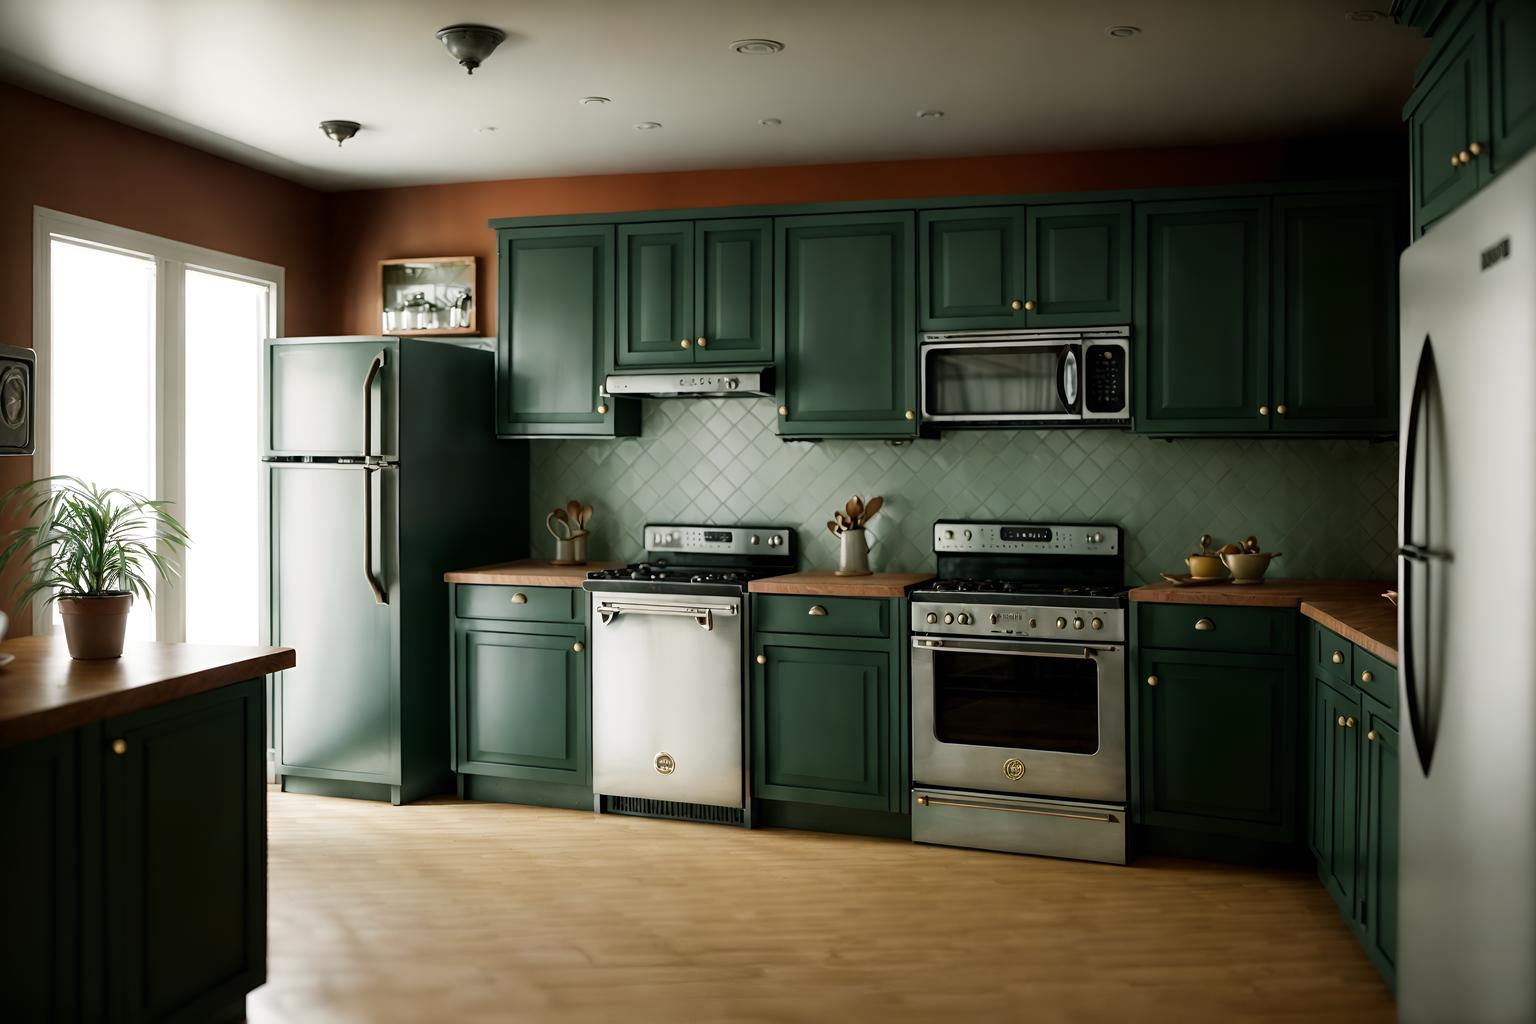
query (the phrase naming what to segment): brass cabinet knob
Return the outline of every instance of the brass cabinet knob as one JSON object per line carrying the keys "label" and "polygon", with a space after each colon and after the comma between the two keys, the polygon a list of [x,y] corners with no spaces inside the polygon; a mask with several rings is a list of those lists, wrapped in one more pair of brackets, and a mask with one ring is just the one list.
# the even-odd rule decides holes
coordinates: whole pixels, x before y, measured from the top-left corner
{"label": "brass cabinet knob", "polygon": [[1365,683],[1373,682],[1374,676],[1372,672],[1367,670],[1361,672],[1361,681]]}
{"label": "brass cabinet knob", "polygon": [[1269,407],[1266,405],[1261,405],[1258,410],[1259,416],[1265,416],[1269,415]]}
{"label": "brass cabinet knob", "polygon": [[707,347],[707,338],[702,336],[697,339],[696,343],[699,348]]}
{"label": "brass cabinet knob", "polygon": [[758,665],[766,665],[767,659],[764,654],[757,655],[755,660]]}
{"label": "brass cabinet knob", "polygon": [[914,410],[905,410],[904,416],[905,420],[910,421],[915,420],[915,414]]}
{"label": "brass cabinet knob", "polygon": [[1344,654],[1340,651],[1336,650],[1332,652],[1331,659],[1332,663],[1337,664],[1342,664],[1344,660]]}
{"label": "brass cabinet knob", "polygon": [[1022,301],[1015,299],[1010,303],[1011,307],[1015,312],[1023,309],[1024,305]]}
{"label": "brass cabinet knob", "polygon": [[680,340],[680,348],[686,349],[690,347],[690,340],[685,338]]}
{"label": "brass cabinet knob", "polygon": [[809,616],[823,617],[828,615],[827,609],[820,605],[812,605],[807,612]]}
{"label": "brass cabinet knob", "polygon": [[1209,618],[1199,618],[1193,626],[1198,631],[1212,631],[1215,627],[1214,623]]}
{"label": "brass cabinet knob", "polygon": [[1345,717],[1341,715],[1336,718],[1336,725],[1342,727],[1345,723]]}
{"label": "brass cabinet knob", "polygon": [[1354,728],[1356,724],[1356,719],[1352,716],[1344,717],[1342,724],[1347,728]]}
{"label": "brass cabinet knob", "polygon": [[1450,158],[1450,164],[1453,168],[1459,166],[1460,163],[1458,154],[1453,153]]}
{"label": "brass cabinet knob", "polygon": [[1284,415],[1287,411],[1287,406],[1282,403],[1277,405],[1275,409],[1276,413],[1280,415]]}
{"label": "brass cabinet knob", "polygon": [[787,417],[788,413],[787,405],[780,405],[778,408],[778,415],[781,417]]}
{"label": "brass cabinet knob", "polygon": [[1472,157],[1469,151],[1464,149],[1458,154],[1457,161],[1463,166],[1470,163]]}
{"label": "brass cabinet knob", "polygon": [[[1480,144],[1476,142],[1471,142],[1468,147],[1468,150],[1473,157],[1477,156],[1481,154],[1482,148]],[[1463,163],[1467,162],[1464,158]]]}
{"label": "brass cabinet knob", "polygon": [[573,653],[582,653],[584,650],[584,643],[577,641],[572,644]]}
{"label": "brass cabinet knob", "polygon": [[1147,677],[1146,682],[1148,686],[1153,687],[1157,686],[1159,682],[1157,675],[1151,675]]}
{"label": "brass cabinet knob", "polygon": [[608,413],[609,409],[608,405],[605,403],[597,405],[597,412],[600,414],[605,415]]}
{"label": "brass cabinet knob", "polygon": [[1031,300],[1026,300],[1024,303],[1024,309],[1027,311],[1033,311],[1035,307],[1035,303]]}
{"label": "brass cabinet knob", "polygon": [[528,600],[527,595],[521,592],[517,592],[511,596],[510,601],[513,604],[526,604]]}
{"label": "brass cabinet knob", "polygon": [[1379,734],[1374,730],[1369,730],[1367,733],[1367,740],[1374,742],[1379,738]]}
{"label": "brass cabinet knob", "polygon": [[112,741],[110,747],[113,753],[120,756],[126,754],[128,747],[126,740],[121,738],[117,738]]}

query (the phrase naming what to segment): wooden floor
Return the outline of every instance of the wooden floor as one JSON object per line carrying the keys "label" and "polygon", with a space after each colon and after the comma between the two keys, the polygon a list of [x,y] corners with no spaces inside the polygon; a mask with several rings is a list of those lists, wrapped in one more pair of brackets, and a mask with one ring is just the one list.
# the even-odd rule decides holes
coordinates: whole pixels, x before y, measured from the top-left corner
{"label": "wooden floor", "polygon": [[1317,882],[1311,876],[1159,859],[1121,868],[790,831],[758,831],[502,805],[443,802],[403,806],[270,793],[270,982],[249,998],[252,1022],[565,1020],[570,1021],[1085,1021],[1392,1020],[1392,999]]}

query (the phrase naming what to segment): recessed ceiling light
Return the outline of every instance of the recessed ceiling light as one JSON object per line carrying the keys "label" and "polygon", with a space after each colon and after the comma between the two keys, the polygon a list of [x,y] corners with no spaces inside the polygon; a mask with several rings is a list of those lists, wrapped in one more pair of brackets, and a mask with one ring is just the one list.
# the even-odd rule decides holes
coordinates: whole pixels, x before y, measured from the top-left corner
{"label": "recessed ceiling light", "polygon": [[757,123],[761,126],[778,126],[782,124],[782,120],[774,117],[758,119]]}
{"label": "recessed ceiling light", "polygon": [[944,111],[935,109],[924,109],[916,112],[916,116],[920,119],[941,119],[946,116]]}
{"label": "recessed ceiling light", "polygon": [[739,39],[731,42],[730,49],[739,54],[748,55],[771,55],[781,52],[785,47],[783,43],[775,40],[767,39],[754,38],[750,39]]}
{"label": "recessed ceiling light", "polygon": [[1387,19],[1388,15],[1385,11],[1370,9],[1347,11],[1345,15],[1346,20],[1355,23],[1369,23]]}
{"label": "recessed ceiling light", "polygon": [[483,125],[474,129],[476,134],[490,134],[497,131],[497,126],[491,125]]}
{"label": "recessed ceiling light", "polygon": [[610,98],[603,96],[584,96],[579,99],[580,105],[604,105],[611,102]]}
{"label": "recessed ceiling light", "polygon": [[1114,38],[1130,38],[1140,34],[1143,30],[1139,27],[1128,25],[1115,25],[1106,28],[1104,33],[1108,36]]}
{"label": "recessed ceiling light", "polygon": [[637,122],[633,126],[634,129],[640,131],[647,131],[659,129],[663,127],[662,123],[651,121]]}

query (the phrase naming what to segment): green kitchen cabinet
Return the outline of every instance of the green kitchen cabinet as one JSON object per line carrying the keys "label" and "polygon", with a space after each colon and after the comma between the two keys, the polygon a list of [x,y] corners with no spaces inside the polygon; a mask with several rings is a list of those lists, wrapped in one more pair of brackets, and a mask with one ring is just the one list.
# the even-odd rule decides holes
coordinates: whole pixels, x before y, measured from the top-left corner
{"label": "green kitchen cabinet", "polygon": [[1397,940],[1397,922],[1399,862],[1399,747],[1397,730],[1367,702],[1365,720],[1364,790],[1360,828],[1360,840],[1364,848],[1364,886],[1360,911],[1368,953],[1390,985],[1394,981]]}
{"label": "green kitchen cabinet", "polygon": [[1027,323],[1026,301],[1030,284],[1026,273],[1026,214],[1023,206],[924,211],[918,217],[921,325],[924,330],[945,331],[987,328],[1023,328]]}
{"label": "green kitchen cabinet", "polygon": [[1261,197],[1140,203],[1136,208],[1135,422],[1138,432],[1161,434],[1236,434],[1268,431],[1270,415],[1268,389],[1270,357],[1270,201]]}
{"label": "green kitchen cabinet", "polygon": [[1486,35],[1486,11],[1478,8],[1462,22],[1447,43],[1438,45],[1434,65],[1415,89],[1405,112],[1410,126],[1409,142],[1412,216],[1416,235],[1477,191],[1491,177],[1486,150],[1489,145],[1489,90]]}
{"label": "green kitchen cabinet", "polygon": [[1134,818],[1140,825],[1281,844],[1293,842],[1296,830],[1296,773],[1297,727],[1294,658],[1270,655],[1144,648],[1137,655],[1138,675],[1133,687],[1135,720],[1132,794]]}
{"label": "green kitchen cabinet", "polygon": [[1273,355],[1268,400],[1275,414],[1268,420],[1274,433],[1394,433],[1397,427],[1398,366],[1396,236],[1393,207],[1386,194],[1283,197],[1274,199]]}
{"label": "green kitchen cabinet", "polygon": [[1311,799],[1309,837],[1320,879],[1347,919],[1357,920],[1360,766],[1359,736],[1362,731],[1360,697],[1319,678],[1313,678],[1310,716],[1311,758],[1310,779]]}
{"label": "green kitchen cabinet", "polygon": [[690,221],[622,225],[618,231],[618,335],[614,363],[618,367],[690,365],[694,360],[693,314],[694,310],[694,226]]}
{"label": "green kitchen cabinet", "polygon": [[496,433],[501,436],[631,436],[639,433],[639,402],[605,396],[601,389],[614,345],[615,235],[612,225],[512,228],[499,231],[499,296],[496,374]]}
{"label": "green kitchen cabinet", "polygon": [[1129,201],[1035,206],[1028,207],[1027,224],[1028,252],[1025,300],[1028,327],[1065,327],[1128,324],[1132,318],[1132,205]]}
{"label": "green kitchen cabinet", "polygon": [[917,349],[914,253],[914,214],[901,212],[828,214],[777,218],[775,222],[775,320],[780,436],[808,438],[839,437],[908,438],[917,434]]}
{"label": "green kitchen cabinet", "polygon": [[1489,166],[1493,174],[1501,173],[1536,145],[1536,5],[1527,0],[1493,0],[1489,9],[1488,37],[1490,84],[1491,150]]}

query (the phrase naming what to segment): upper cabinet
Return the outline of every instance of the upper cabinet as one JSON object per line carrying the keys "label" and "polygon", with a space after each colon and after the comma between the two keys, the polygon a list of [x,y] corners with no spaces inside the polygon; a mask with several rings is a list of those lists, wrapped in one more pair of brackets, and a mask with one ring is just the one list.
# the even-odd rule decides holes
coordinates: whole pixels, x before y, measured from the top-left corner
{"label": "upper cabinet", "polygon": [[639,403],[604,396],[601,388],[614,338],[614,228],[609,225],[569,227],[513,228],[499,232],[499,330],[497,354],[497,433],[504,436],[614,436],[639,433]]}
{"label": "upper cabinet", "polygon": [[907,437],[916,434],[917,370],[914,283],[914,216],[910,213],[849,213],[777,218],[776,223],[775,321],[778,357],[779,433],[791,437]]}
{"label": "upper cabinet", "polygon": [[919,215],[919,281],[922,329],[932,331],[1122,324],[1131,316],[1130,202],[928,210]]}
{"label": "upper cabinet", "polygon": [[619,325],[613,365],[621,369],[773,362],[771,224],[769,219],[729,219],[712,221],[629,224],[618,228]]}
{"label": "upper cabinet", "polygon": [[1415,237],[1506,169],[1536,144],[1536,60],[1536,7],[1527,0],[1464,0],[1443,5],[1443,9],[1421,23],[1437,36],[1404,113],[1409,122],[1413,225]]}

